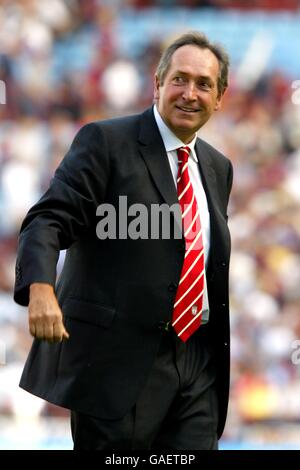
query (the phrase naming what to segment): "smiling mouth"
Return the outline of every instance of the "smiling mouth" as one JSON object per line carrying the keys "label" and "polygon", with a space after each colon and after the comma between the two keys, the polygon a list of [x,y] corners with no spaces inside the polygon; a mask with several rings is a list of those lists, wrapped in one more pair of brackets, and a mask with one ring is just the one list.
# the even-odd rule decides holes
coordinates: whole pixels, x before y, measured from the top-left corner
{"label": "smiling mouth", "polygon": [[199,109],[195,109],[182,106],[176,106],[177,108],[178,109],[184,112],[189,113],[195,113],[199,112]]}

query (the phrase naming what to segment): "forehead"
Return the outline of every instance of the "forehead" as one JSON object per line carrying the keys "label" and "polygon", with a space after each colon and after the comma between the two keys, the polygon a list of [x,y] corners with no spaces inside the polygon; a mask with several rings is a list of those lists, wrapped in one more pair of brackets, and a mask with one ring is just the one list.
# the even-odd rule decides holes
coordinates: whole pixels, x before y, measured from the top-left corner
{"label": "forehead", "polygon": [[194,45],[186,45],[177,49],[172,56],[169,69],[168,74],[172,74],[175,72],[182,72],[194,76],[209,76],[213,79],[217,79],[219,72],[219,63],[217,58],[211,50],[206,48],[201,48]]}

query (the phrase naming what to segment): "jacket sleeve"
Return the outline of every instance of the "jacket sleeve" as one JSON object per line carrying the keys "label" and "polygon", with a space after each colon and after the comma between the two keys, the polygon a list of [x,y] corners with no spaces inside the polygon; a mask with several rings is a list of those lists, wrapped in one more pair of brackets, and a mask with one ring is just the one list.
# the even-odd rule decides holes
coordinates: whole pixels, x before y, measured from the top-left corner
{"label": "jacket sleeve", "polygon": [[16,274],[14,300],[21,305],[28,305],[29,299],[29,286],[34,282],[41,282],[48,283],[54,286],[56,279],[56,266],[60,250],[66,249],[80,236],[90,228],[95,219],[96,209],[100,202],[104,200],[109,174],[109,165],[108,150],[105,138],[99,124],[91,123],[83,127],[75,137],[68,152],[57,169],[48,189],[38,202],[30,209],[21,226],[16,266]]}

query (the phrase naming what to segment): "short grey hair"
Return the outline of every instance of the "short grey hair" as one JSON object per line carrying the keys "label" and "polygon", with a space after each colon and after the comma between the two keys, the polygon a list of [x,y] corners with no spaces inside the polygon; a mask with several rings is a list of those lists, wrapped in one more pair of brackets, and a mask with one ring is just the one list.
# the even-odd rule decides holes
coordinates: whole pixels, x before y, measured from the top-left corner
{"label": "short grey hair", "polygon": [[197,31],[191,31],[180,36],[167,47],[162,54],[156,70],[156,74],[158,78],[160,85],[163,85],[165,78],[170,67],[172,56],[177,49],[186,45],[193,45],[202,49],[208,49],[215,55],[218,60],[219,64],[218,89],[218,95],[222,96],[228,85],[229,56],[223,47],[217,43],[211,43],[208,39],[205,34]]}

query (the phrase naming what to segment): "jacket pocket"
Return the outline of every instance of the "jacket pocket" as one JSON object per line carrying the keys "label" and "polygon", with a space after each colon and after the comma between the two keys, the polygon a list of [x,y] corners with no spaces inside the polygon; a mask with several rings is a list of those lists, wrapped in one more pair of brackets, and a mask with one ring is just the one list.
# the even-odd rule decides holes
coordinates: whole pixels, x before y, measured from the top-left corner
{"label": "jacket pocket", "polygon": [[109,328],[114,318],[116,313],[116,309],[111,308],[97,304],[76,299],[70,298],[66,298],[63,303],[62,308],[63,313],[65,317],[77,320],[78,321],[91,324],[105,328]]}

